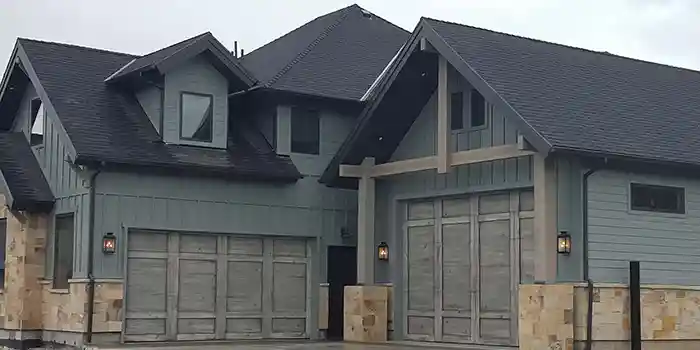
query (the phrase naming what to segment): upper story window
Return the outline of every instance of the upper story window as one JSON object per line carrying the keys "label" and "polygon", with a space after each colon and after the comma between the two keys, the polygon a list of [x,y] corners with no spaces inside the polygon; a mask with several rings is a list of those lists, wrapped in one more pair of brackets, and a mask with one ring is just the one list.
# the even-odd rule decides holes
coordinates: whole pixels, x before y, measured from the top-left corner
{"label": "upper story window", "polygon": [[469,113],[465,113],[464,106],[465,92],[456,92],[451,94],[450,99],[450,110],[451,130],[462,130],[469,127],[471,129],[484,127],[486,124],[486,103],[484,97],[477,91],[472,89],[469,94]]}
{"label": "upper story window", "polygon": [[180,122],[180,138],[186,140],[204,142],[212,142],[213,136],[213,95],[191,93],[187,92],[181,92],[180,111],[181,111]]}
{"label": "upper story window", "polygon": [[631,198],[631,209],[634,210],[655,212],[685,214],[685,192],[684,188],[678,187],[665,186],[641,184],[637,183],[630,184]]}
{"label": "upper story window", "polygon": [[30,113],[31,121],[30,142],[31,146],[39,145],[43,144],[44,124],[44,109],[43,104],[39,98],[32,100],[30,104]]}
{"label": "upper story window", "polygon": [[319,112],[315,110],[298,107],[292,107],[291,112],[291,152],[296,153],[312,154],[316,155],[319,154],[320,142],[320,127]]}

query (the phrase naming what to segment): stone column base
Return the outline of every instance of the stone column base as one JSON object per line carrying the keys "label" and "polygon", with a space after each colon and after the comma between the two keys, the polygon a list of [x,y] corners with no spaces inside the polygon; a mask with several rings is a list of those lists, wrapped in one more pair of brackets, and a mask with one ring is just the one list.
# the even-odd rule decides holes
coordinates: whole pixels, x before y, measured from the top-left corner
{"label": "stone column base", "polygon": [[377,285],[371,286],[346,286],[344,292],[344,340],[356,342],[386,342],[388,331],[388,304],[390,287]]}

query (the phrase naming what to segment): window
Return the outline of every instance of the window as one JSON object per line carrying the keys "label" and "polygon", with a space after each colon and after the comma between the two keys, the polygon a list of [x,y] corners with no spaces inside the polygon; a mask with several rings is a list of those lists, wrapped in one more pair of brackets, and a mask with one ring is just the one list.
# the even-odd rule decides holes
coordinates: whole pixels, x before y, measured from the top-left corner
{"label": "window", "polygon": [[681,214],[685,214],[685,192],[683,188],[666,186],[651,185],[631,183],[631,209],[633,210]]}
{"label": "window", "polygon": [[292,131],[291,142],[291,151],[294,153],[315,154],[319,154],[320,133],[319,120],[319,115],[318,111],[301,108],[297,107],[293,107],[291,112],[292,118],[291,133]]}
{"label": "window", "polygon": [[471,90],[471,97],[470,101],[471,111],[471,116],[470,127],[479,127],[484,126],[486,122],[485,107],[485,101],[483,96],[479,92],[475,90]]}
{"label": "window", "polygon": [[72,278],[73,256],[74,228],[74,214],[56,216],[55,220],[54,235],[54,266],[53,287],[56,289],[68,289],[68,280]]}
{"label": "window", "polygon": [[4,289],[4,278],[5,262],[6,240],[6,232],[7,224],[6,219],[0,219],[0,289]]}
{"label": "window", "polygon": [[463,92],[456,92],[451,94],[450,101],[450,106],[451,130],[459,130],[463,129],[464,125],[463,120]]}
{"label": "window", "polygon": [[181,118],[180,135],[181,139],[203,142],[211,142],[213,133],[213,97],[210,95],[187,93],[181,93],[181,102],[180,106],[181,112]]}
{"label": "window", "polygon": [[30,136],[31,146],[43,144],[44,109],[43,105],[40,99],[33,99],[30,104],[31,129]]}

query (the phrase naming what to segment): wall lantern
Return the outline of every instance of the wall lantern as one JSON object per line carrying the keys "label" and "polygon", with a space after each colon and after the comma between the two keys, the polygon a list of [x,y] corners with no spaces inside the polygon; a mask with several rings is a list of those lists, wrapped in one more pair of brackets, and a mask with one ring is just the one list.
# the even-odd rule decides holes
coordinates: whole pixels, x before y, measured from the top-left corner
{"label": "wall lantern", "polygon": [[378,260],[383,261],[387,261],[389,256],[389,248],[386,242],[381,242],[378,246]]}
{"label": "wall lantern", "polygon": [[566,231],[561,231],[558,236],[557,239],[557,250],[559,254],[562,254],[567,255],[571,253],[571,235]]}
{"label": "wall lantern", "polygon": [[102,245],[103,253],[106,254],[114,254],[116,251],[116,238],[113,233],[109,232],[103,236]]}

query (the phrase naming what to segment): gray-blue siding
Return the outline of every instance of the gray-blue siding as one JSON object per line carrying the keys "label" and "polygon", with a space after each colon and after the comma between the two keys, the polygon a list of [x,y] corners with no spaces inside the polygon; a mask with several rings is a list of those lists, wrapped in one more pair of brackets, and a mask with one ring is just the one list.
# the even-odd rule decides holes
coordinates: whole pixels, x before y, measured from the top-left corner
{"label": "gray-blue siding", "polygon": [[[628,278],[629,260],[640,260],[642,283],[693,285],[700,285],[700,181],[687,179],[609,171],[601,171],[592,175],[589,181],[589,255],[590,277],[597,282],[626,282]],[[670,214],[634,211],[630,210],[629,199],[629,186],[630,182],[678,186],[685,188],[686,204],[686,214]]]}

